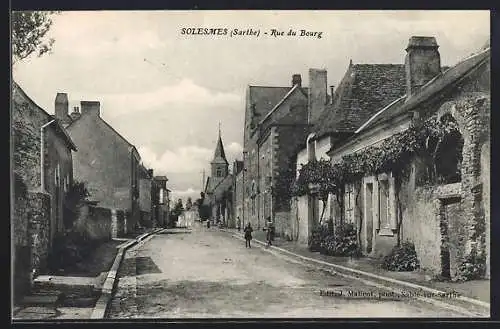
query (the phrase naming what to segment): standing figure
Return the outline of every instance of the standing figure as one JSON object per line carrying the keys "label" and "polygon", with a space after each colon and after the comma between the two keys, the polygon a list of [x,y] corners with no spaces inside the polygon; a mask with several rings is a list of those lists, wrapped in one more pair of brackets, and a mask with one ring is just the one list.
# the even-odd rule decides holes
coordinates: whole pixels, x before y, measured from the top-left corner
{"label": "standing figure", "polygon": [[271,246],[274,239],[274,226],[270,216],[269,218],[268,216],[266,225],[267,227],[266,238],[267,242],[267,246]]}
{"label": "standing figure", "polygon": [[241,229],[241,220],[239,216],[237,218],[237,228],[239,232]]}
{"label": "standing figure", "polygon": [[247,226],[246,226],[244,230],[246,243],[246,248],[251,248],[251,246],[250,241],[252,240],[252,236],[253,228],[251,226],[250,221]]}

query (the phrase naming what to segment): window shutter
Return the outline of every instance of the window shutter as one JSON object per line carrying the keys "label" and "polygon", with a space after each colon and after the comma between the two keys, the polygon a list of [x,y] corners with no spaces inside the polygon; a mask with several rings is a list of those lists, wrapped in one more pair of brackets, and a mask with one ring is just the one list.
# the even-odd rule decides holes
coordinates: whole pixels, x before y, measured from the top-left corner
{"label": "window shutter", "polygon": [[373,212],[375,223],[375,228],[376,230],[380,230],[380,195],[379,197],[380,192],[379,181],[375,179],[373,186],[373,202],[374,214]]}
{"label": "window shutter", "polygon": [[396,230],[397,228],[397,212],[396,195],[395,180],[392,174],[389,178],[389,202],[390,226],[392,230]]}

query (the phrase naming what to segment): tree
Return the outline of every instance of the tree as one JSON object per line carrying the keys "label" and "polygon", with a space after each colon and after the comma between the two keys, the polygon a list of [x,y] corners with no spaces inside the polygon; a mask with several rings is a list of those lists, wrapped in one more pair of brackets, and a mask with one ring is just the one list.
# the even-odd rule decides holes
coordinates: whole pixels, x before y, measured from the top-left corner
{"label": "tree", "polygon": [[206,220],[210,218],[210,209],[208,206],[204,205],[205,195],[204,191],[200,193],[200,197],[201,198],[197,199],[198,211],[199,218],[202,220]]}
{"label": "tree", "polygon": [[74,180],[72,184],[70,184],[66,193],[65,194],[65,199],[64,204],[65,206],[64,221],[66,228],[71,228],[76,220],[78,216],[77,211],[78,206],[91,195],[88,190],[85,182],[81,182]]}
{"label": "tree", "polygon": [[51,15],[58,13],[53,11],[16,11],[12,13],[11,19],[12,25],[12,55],[14,63],[24,59],[31,55],[32,53],[36,53],[39,56],[51,51],[54,43],[54,39],[45,37],[52,25]]}
{"label": "tree", "polygon": [[178,200],[174,206],[174,207],[171,212],[172,216],[176,219],[181,215],[184,210],[183,204],[182,203],[182,199],[178,199]]}
{"label": "tree", "polygon": [[191,197],[188,197],[186,203],[185,209],[188,210],[190,210],[192,207],[193,206]]}

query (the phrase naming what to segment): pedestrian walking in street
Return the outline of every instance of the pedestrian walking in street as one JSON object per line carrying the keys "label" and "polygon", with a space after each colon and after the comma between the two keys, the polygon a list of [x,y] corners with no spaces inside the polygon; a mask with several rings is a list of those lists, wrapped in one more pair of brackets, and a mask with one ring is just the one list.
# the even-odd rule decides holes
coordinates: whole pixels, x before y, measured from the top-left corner
{"label": "pedestrian walking in street", "polygon": [[247,226],[246,226],[244,230],[246,243],[246,248],[251,248],[251,244],[250,243],[252,239],[252,235],[253,229],[251,226],[250,221]]}
{"label": "pedestrian walking in street", "polygon": [[274,238],[274,227],[271,217],[267,217],[266,228],[267,231],[266,234],[267,245],[268,247],[272,245],[272,241]]}
{"label": "pedestrian walking in street", "polygon": [[241,229],[241,220],[239,216],[237,218],[237,228],[239,232]]}

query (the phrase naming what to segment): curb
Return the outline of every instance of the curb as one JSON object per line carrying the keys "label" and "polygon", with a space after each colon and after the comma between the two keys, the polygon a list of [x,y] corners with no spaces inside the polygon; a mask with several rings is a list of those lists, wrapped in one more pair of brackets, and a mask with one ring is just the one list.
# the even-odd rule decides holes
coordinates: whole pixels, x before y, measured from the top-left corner
{"label": "curb", "polygon": [[127,249],[133,246],[142,241],[146,238],[163,230],[163,228],[159,228],[150,232],[142,234],[136,238],[124,243],[117,246],[118,251],[112,266],[108,272],[106,279],[102,287],[101,294],[95,305],[90,318],[93,319],[103,319],[105,316],[110,302],[112,298],[113,290],[115,286],[117,275],[118,270],[125,253]]}
{"label": "curb", "polygon": [[[367,272],[359,270],[336,264],[331,263],[300,255],[279,247],[273,246],[267,247],[286,254],[311,262],[332,267],[335,269],[350,273],[350,276],[355,275],[354,278],[360,280],[359,276],[362,276],[392,284],[415,289],[435,295],[441,295],[447,293],[442,291],[412,283],[391,278]],[[490,303],[485,302],[471,298],[458,295],[457,300],[485,308],[490,309]],[[449,306],[454,307],[454,305],[448,304],[430,299],[426,297],[416,297],[423,301],[438,304],[443,307]],[[229,233],[231,233],[233,237],[243,240],[243,237],[236,235],[232,232],[225,230],[220,230]],[[263,246],[267,246],[266,243],[254,238],[253,240]]]}

